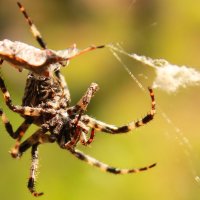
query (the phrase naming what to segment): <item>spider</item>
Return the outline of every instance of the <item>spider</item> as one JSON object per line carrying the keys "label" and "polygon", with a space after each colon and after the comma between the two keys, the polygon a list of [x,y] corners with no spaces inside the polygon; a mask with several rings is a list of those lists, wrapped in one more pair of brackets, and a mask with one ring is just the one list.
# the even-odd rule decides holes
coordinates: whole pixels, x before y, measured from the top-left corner
{"label": "spider", "polygon": [[[60,72],[59,68],[55,69],[54,65],[51,69],[47,68],[54,76],[46,76],[43,74],[36,73],[29,69],[30,71],[27,78],[24,95],[21,106],[13,104],[10,94],[1,76],[0,77],[0,88],[3,94],[4,100],[9,109],[21,115],[25,119],[15,132],[4,111],[0,108],[0,115],[6,130],[11,137],[16,140],[14,147],[11,151],[12,158],[20,158],[30,147],[32,160],[30,170],[30,175],[28,181],[28,188],[34,197],[41,196],[44,192],[37,192],[35,189],[36,174],[38,165],[38,147],[40,144],[57,142],[60,148],[66,150],[79,159],[104,171],[116,174],[123,174],[134,173],[147,170],[155,166],[156,163],[141,168],[133,169],[121,169],[107,165],[76,149],[76,147],[79,142],[84,145],[88,145],[93,141],[95,130],[111,134],[115,134],[126,133],[146,124],[154,118],[155,112],[155,101],[153,91],[150,87],[149,91],[151,99],[151,111],[141,119],[118,127],[117,126],[108,124],[95,119],[85,114],[85,112],[92,98],[99,88],[96,83],[91,83],[91,84],[82,97],[74,106],[70,106],[70,93],[64,77]],[[44,50],[48,50],[46,45],[39,31],[33,23],[22,5],[18,2],[17,4],[24,15],[33,33],[39,44]],[[39,128],[29,137],[22,142],[22,139],[25,133],[32,124],[36,124]],[[90,133],[89,139],[85,136]]]}

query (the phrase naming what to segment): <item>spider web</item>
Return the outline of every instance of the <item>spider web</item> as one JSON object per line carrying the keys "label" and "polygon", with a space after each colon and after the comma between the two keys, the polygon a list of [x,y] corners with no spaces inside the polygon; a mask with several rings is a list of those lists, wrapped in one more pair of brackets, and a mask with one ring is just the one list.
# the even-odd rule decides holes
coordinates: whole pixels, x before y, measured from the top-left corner
{"label": "spider web", "polygon": [[[124,55],[127,56],[148,66],[155,72],[156,76],[152,84],[152,89],[158,89],[162,90],[167,93],[175,93],[178,89],[198,85],[200,84],[200,72],[191,67],[174,65],[163,59],[153,59],[149,57],[143,56],[138,55],[134,53],[128,53],[122,48],[120,44],[113,45],[113,44],[106,45],[113,55],[125,70],[131,78],[138,86],[143,92],[147,92],[145,88],[139,79],[133,74],[129,68],[123,61],[120,55]],[[188,163],[191,170],[192,177],[196,182],[196,183],[200,184],[200,177],[198,174],[196,167],[194,163],[197,157],[189,140],[185,135],[183,131],[175,124],[164,110],[157,103],[157,109],[166,123],[172,128],[174,135],[178,144],[181,148],[184,155]]]}

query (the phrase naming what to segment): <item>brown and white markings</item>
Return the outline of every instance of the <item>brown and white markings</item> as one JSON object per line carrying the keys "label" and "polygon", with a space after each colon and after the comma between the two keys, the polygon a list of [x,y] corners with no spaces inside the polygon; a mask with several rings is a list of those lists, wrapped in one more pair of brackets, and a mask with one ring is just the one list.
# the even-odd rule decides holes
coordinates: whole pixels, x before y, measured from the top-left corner
{"label": "brown and white markings", "polygon": [[[18,158],[22,156],[24,152],[31,148],[32,161],[30,171],[30,176],[28,182],[28,187],[31,193],[35,196],[39,196],[43,194],[42,192],[38,193],[35,189],[35,183],[38,164],[38,145],[45,143],[52,143],[56,142],[63,149],[67,150],[74,156],[90,165],[95,166],[105,171],[115,174],[124,174],[140,172],[151,168],[155,166],[155,163],[148,166],[136,169],[121,169],[112,167],[93,158],[77,150],[76,147],[79,142],[84,145],[89,145],[93,140],[95,130],[111,134],[115,134],[126,133],[146,124],[154,118],[155,112],[155,103],[153,91],[149,87],[149,91],[151,99],[151,109],[149,113],[141,119],[135,122],[130,122],[129,124],[118,127],[113,125],[110,125],[95,119],[85,114],[86,109],[95,93],[99,88],[95,82],[91,84],[84,95],[74,106],[70,106],[70,94],[65,80],[58,68],[48,66],[55,65],[62,65],[63,60],[59,60],[58,63],[49,63],[46,66],[49,71],[53,76],[45,76],[34,68],[28,61],[26,68],[31,71],[28,76],[24,95],[21,106],[13,104],[10,94],[3,80],[0,75],[0,88],[3,94],[4,100],[9,109],[19,114],[24,118],[24,122],[19,127],[16,131],[14,131],[10,122],[1,108],[0,111],[0,115],[4,125],[9,135],[14,139],[16,139],[16,143],[14,147],[11,151],[11,155],[15,158]],[[18,3],[20,9],[24,15],[30,26],[33,34],[37,40],[39,44],[44,50],[49,51],[39,32],[28,16],[22,5]],[[28,138],[22,142],[21,141],[25,133],[31,124],[35,124],[40,128]],[[22,62],[6,58],[7,60],[19,67],[25,68]],[[37,51],[33,49],[34,52],[29,53],[25,56],[30,56],[30,59],[34,60],[37,56],[32,55]],[[88,139],[85,135],[90,134]],[[18,56],[21,50],[14,57]],[[46,59],[45,55],[42,59]],[[41,50],[38,50],[40,55]],[[41,66],[38,69],[42,70]],[[30,50],[32,48],[26,47]]]}

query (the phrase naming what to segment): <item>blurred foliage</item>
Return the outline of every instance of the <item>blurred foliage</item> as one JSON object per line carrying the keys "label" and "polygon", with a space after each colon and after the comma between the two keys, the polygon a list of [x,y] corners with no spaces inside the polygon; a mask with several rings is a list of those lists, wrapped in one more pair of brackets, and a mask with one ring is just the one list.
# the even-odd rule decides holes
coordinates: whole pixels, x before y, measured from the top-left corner
{"label": "blurred foliage", "polygon": [[[125,167],[138,167],[157,162],[158,166],[150,171],[138,174],[122,176],[116,176],[104,173],[79,161],[68,153],[60,149],[54,144],[48,144],[40,146],[40,172],[37,185],[38,191],[44,191],[46,195],[42,199],[61,199],[80,200],[84,199],[101,200],[120,199],[131,200],[135,199],[142,200],[160,199],[165,200],[199,200],[200,184],[193,179],[200,172],[199,168],[200,164],[200,138],[199,129],[200,109],[199,104],[200,100],[199,87],[189,87],[171,95],[155,90],[157,104],[159,108],[155,120],[148,125],[127,135],[110,136],[102,133],[96,133],[96,138],[90,148],[79,147],[85,152],[114,166]],[[41,32],[50,49],[64,49],[76,42],[79,49],[94,44],[121,43],[126,52],[133,52],[155,58],[164,58],[175,64],[191,66],[200,69],[200,61],[199,57],[200,47],[200,1],[194,0],[101,0],[42,0],[27,1],[23,0],[22,2],[33,20]],[[72,99],[72,104],[76,103],[91,82],[97,82],[101,89],[92,101],[88,109],[88,114],[98,119],[114,124],[122,124],[140,117],[149,110],[150,100],[147,94],[143,93],[124,70],[122,66],[112,55],[108,49],[101,49],[76,58],[71,63],[67,68],[62,69],[70,88]],[[0,124],[1,135],[0,166],[0,190],[2,199],[33,199],[26,188],[27,177],[29,173],[30,157],[30,150],[19,160],[13,160],[7,152],[15,142],[7,134],[2,124]],[[18,40],[34,46],[38,46],[31,34],[25,21],[18,9],[14,0],[0,0],[0,39]],[[23,92],[27,72],[20,73],[5,63],[1,70],[15,104],[20,104]],[[151,84],[155,75],[151,69],[125,57],[121,57],[124,62],[146,87]],[[1,104],[16,129],[23,120],[18,115],[9,111],[5,106],[1,96]],[[175,128],[162,118],[163,112],[167,114],[176,126],[182,129],[180,133],[175,133]],[[34,126],[28,131],[27,137],[37,128]]]}

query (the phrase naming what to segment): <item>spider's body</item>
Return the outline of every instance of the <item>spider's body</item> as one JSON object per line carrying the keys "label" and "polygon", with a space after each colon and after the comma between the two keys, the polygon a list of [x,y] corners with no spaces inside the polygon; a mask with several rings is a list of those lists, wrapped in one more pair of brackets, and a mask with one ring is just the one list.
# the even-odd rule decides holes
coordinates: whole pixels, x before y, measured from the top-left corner
{"label": "spider's body", "polygon": [[[5,57],[0,56],[3,62],[4,59],[15,65],[19,68],[25,68],[31,71],[28,76],[23,100],[21,106],[13,105],[11,98],[2,78],[0,76],[0,86],[7,106],[13,111],[20,114],[24,118],[24,122],[19,127],[16,131],[13,131],[12,126],[2,109],[0,109],[0,115],[7,131],[12,138],[16,139],[16,143],[14,147],[11,151],[11,155],[16,158],[21,156],[27,149],[31,148],[32,161],[28,186],[29,189],[34,196],[39,196],[43,194],[35,192],[35,181],[38,162],[38,146],[43,143],[50,143],[57,142],[60,147],[67,150],[79,159],[84,161],[93,166],[100,168],[101,170],[116,174],[124,174],[137,172],[146,170],[155,166],[154,164],[137,169],[120,169],[112,167],[93,158],[77,150],[76,145],[80,142],[84,145],[90,144],[93,140],[94,134],[94,130],[100,131],[111,134],[125,133],[133,130],[147,123],[153,119],[155,112],[155,104],[154,95],[152,89],[149,89],[151,100],[151,111],[144,117],[140,120],[119,127],[99,121],[85,114],[86,109],[92,97],[98,89],[98,85],[96,83],[92,83],[83,96],[75,106],[70,106],[70,94],[65,80],[57,67],[58,66],[63,65],[62,60],[45,66],[45,69],[41,68],[41,65],[38,65],[41,71],[37,71],[37,66],[36,66],[28,61],[28,57],[33,60],[38,58],[34,55],[34,52],[28,53],[25,50],[23,55],[28,63],[26,66],[22,65],[22,61],[18,61],[20,51],[18,51],[15,57],[9,57],[10,53],[5,53]],[[17,3],[28,22],[35,37],[40,45],[44,50],[40,51],[49,51],[46,46],[40,34],[28,16],[21,4]],[[31,124],[35,124],[40,128],[27,139],[21,143],[22,138]],[[95,49],[90,47],[74,55],[76,56],[93,49]],[[47,70],[53,75],[51,76],[46,76],[42,73]],[[87,139],[86,134],[91,130],[89,139]],[[29,46],[26,47],[30,50]]]}

